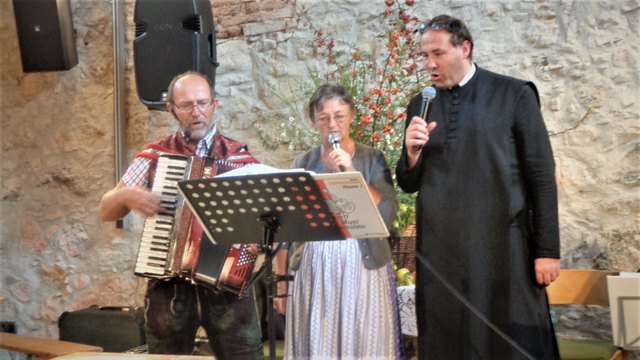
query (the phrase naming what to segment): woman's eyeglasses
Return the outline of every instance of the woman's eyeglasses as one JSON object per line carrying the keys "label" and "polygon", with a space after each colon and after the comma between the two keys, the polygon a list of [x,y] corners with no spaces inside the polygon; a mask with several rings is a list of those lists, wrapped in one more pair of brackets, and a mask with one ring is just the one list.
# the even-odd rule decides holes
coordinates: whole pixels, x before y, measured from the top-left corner
{"label": "woman's eyeglasses", "polygon": [[317,123],[322,125],[330,123],[332,119],[337,123],[339,124],[343,124],[348,118],[348,116],[341,114],[337,114],[333,115],[325,115],[319,116],[316,120]]}

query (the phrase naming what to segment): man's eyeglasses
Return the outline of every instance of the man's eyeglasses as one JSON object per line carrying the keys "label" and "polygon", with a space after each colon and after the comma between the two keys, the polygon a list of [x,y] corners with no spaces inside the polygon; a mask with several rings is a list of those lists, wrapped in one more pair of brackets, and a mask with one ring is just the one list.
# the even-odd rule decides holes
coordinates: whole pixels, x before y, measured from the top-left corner
{"label": "man's eyeglasses", "polygon": [[180,112],[187,113],[191,113],[195,107],[201,112],[205,112],[210,108],[214,101],[210,99],[208,100],[200,100],[196,102],[187,102],[179,104],[172,103],[175,109]]}
{"label": "man's eyeglasses", "polygon": [[417,30],[420,34],[424,34],[427,30],[431,29],[432,30],[436,30],[444,29],[452,33],[454,32],[454,25],[450,22],[429,22],[427,23],[421,23],[418,28]]}
{"label": "man's eyeglasses", "polygon": [[345,122],[348,118],[348,116],[341,114],[336,114],[334,115],[330,115],[326,116],[324,115],[317,118],[316,121],[319,124],[326,124],[330,123],[331,119],[335,120],[337,124],[341,124]]}

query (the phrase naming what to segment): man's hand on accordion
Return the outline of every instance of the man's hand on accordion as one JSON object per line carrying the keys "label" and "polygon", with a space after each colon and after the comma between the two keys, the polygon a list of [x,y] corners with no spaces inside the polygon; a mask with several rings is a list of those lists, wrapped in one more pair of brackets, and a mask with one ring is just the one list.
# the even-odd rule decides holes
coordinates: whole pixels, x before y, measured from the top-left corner
{"label": "man's hand on accordion", "polygon": [[130,187],[127,196],[127,208],[145,217],[165,212],[166,211],[161,204],[161,198],[156,195],[151,193],[148,189],[139,187]]}
{"label": "man's hand on accordion", "polygon": [[143,216],[150,216],[158,213],[162,213],[166,211],[161,205],[161,199],[157,196],[151,193],[148,189],[140,187],[130,187],[121,182],[115,188],[105,194],[102,199],[100,206],[100,216],[103,221],[111,221],[119,219],[125,216],[129,211],[133,211]]}

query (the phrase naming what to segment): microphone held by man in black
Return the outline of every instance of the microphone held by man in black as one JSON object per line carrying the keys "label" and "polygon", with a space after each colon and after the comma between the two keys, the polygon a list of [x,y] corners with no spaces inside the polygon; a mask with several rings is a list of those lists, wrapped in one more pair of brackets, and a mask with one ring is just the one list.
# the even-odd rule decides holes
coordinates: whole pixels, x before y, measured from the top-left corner
{"label": "microphone held by man in black", "polygon": [[[436,89],[430,86],[423,89],[422,92],[421,118],[428,122],[427,118],[429,107],[431,100],[435,98],[436,94]],[[414,146],[413,151],[417,152],[421,150],[423,146]]]}
{"label": "microphone held by man in black", "polygon": [[[334,150],[340,149],[341,136],[339,132],[330,132],[328,136],[328,141],[331,145]],[[341,172],[344,172],[345,170],[344,166],[340,165],[339,167]]]}

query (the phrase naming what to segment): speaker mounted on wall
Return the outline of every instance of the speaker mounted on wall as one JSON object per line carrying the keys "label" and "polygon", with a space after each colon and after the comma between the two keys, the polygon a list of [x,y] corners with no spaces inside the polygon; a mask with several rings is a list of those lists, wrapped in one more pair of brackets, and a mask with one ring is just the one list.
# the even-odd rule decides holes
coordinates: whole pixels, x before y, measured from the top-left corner
{"label": "speaker mounted on wall", "polygon": [[135,26],[134,53],[135,76],[139,99],[150,109],[157,110],[166,108],[168,86],[175,75],[191,70],[200,72],[206,76],[215,84],[215,72],[218,65],[216,51],[216,32],[214,27],[212,10],[209,0],[137,0],[135,4],[134,17]]}
{"label": "speaker mounted on wall", "polygon": [[14,13],[16,22],[23,72],[39,72],[68,70],[75,66],[78,62],[76,47],[76,35],[73,24],[70,0],[13,0]]}

